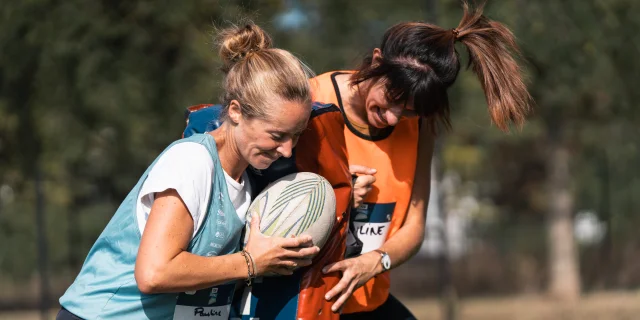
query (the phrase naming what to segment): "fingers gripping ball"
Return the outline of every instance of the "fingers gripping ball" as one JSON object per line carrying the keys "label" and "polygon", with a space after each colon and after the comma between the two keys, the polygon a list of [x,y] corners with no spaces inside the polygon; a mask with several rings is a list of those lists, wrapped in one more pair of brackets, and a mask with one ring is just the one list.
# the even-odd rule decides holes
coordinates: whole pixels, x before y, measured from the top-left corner
{"label": "fingers gripping ball", "polygon": [[301,172],[287,175],[270,184],[255,198],[249,208],[246,218],[246,229],[244,243],[248,241],[251,217],[255,214],[260,215],[260,232],[267,236],[282,237],[298,236],[302,234],[311,235],[314,244],[320,248],[325,244],[330,234],[336,219],[336,203],[335,194],[331,185],[324,177],[313,173]]}

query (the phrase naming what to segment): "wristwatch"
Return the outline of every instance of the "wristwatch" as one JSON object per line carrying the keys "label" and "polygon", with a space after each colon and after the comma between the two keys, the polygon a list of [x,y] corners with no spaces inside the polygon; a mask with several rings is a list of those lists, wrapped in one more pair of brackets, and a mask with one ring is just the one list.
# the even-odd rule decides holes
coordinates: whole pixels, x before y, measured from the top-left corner
{"label": "wristwatch", "polygon": [[380,262],[383,268],[383,271],[387,271],[390,270],[391,266],[391,261],[389,255],[385,252],[381,250],[377,249],[372,251],[378,252],[381,256],[381,260]]}

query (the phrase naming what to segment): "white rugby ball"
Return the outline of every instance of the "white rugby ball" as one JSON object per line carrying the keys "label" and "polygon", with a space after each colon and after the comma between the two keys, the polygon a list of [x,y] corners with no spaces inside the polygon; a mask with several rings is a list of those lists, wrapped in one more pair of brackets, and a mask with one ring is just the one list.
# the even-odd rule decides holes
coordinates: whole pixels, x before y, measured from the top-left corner
{"label": "white rugby ball", "polygon": [[246,229],[244,243],[248,242],[249,228],[252,215],[256,214],[260,216],[260,228],[262,233],[267,236],[288,237],[306,234],[311,236],[314,244],[320,248],[326,243],[336,219],[336,203],[335,194],[331,185],[323,176],[308,172],[300,172],[287,175],[271,183],[254,199],[249,208],[246,217]]}

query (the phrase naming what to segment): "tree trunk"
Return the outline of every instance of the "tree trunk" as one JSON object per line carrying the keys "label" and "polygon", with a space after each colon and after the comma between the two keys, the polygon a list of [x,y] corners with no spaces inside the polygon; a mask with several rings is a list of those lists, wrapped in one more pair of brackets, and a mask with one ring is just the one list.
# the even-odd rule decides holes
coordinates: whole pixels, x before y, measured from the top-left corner
{"label": "tree trunk", "polygon": [[579,299],[581,287],[577,255],[573,229],[573,195],[570,187],[571,179],[569,165],[570,156],[566,146],[561,143],[552,143],[547,165],[548,171],[549,208],[547,220],[548,233],[549,271],[549,294],[554,298],[566,301],[575,301]]}

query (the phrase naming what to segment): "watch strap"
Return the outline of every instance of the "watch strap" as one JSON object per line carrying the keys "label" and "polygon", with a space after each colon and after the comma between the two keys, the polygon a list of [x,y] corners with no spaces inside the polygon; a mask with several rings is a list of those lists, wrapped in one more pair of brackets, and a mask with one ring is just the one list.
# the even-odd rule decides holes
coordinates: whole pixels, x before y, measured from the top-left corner
{"label": "watch strap", "polygon": [[385,255],[389,255],[384,251],[379,249],[375,249],[371,251],[373,251],[378,252],[381,256],[382,258]]}
{"label": "watch strap", "polygon": [[380,254],[381,257],[379,262],[382,267],[384,271],[388,271],[390,268],[385,267],[385,264],[383,260],[385,256],[389,257],[387,252],[384,251],[379,249],[375,249],[371,251],[374,251]]}

